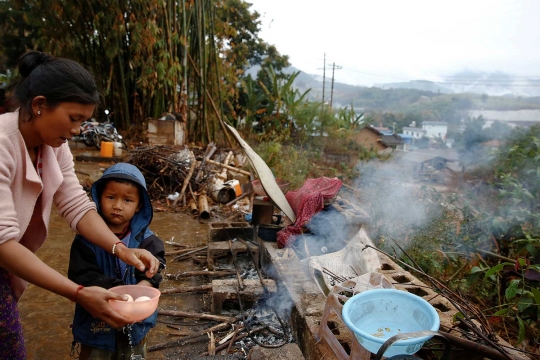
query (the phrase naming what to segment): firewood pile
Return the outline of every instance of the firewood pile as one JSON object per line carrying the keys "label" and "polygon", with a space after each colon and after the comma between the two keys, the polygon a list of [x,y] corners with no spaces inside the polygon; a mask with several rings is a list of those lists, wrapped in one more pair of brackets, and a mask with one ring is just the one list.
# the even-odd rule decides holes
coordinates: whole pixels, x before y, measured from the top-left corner
{"label": "firewood pile", "polygon": [[210,143],[206,149],[181,147],[172,147],[163,145],[149,146],[142,146],[129,151],[129,155],[126,161],[138,167],[145,177],[149,195],[156,211],[174,211],[186,206],[191,212],[204,218],[209,216],[210,208],[215,204],[226,204],[230,205],[238,200],[239,193],[232,188],[231,179],[235,177],[238,190],[242,183],[250,182],[250,172],[242,167],[246,164],[245,157],[241,152],[228,149],[218,149],[214,143]]}

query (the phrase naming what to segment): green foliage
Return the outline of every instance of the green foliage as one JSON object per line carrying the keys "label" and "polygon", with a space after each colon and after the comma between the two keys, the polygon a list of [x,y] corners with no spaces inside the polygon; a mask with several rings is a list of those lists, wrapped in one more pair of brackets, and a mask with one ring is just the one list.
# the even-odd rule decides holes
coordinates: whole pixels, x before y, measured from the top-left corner
{"label": "green foliage", "polygon": [[298,189],[303,185],[311,168],[311,164],[309,161],[308,153],[305,151],[299,151],[289,146],[282,146],[281,144],[274,142],[262,142],[255,147],[254,149],[261,157],[271,169],[275,177],[288,180],[291,184],[290,189]]}

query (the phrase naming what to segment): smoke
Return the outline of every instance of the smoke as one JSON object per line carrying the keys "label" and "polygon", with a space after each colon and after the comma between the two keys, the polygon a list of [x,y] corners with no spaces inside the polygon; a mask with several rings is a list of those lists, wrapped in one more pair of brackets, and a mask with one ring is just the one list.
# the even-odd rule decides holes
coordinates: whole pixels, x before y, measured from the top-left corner
{"label": "smoke", "polygon": [[372,219],[369,229],[370,235],[377,244],[391,239],[398,242],[404,248],[409,247],[410,233],[424,228],[440,215],[438,199],[432,198],[435,193],[434,187],[440,187],[444,181],[445,175],[442,170],[438,170],[426,163],[422,163],[420,155],[400,156],[405,154],[398,153],[386,161],[376,161],[357,165],[359,176],[354,183],[355,187],[360,189],[360,195],[357,200],[367,211]]}

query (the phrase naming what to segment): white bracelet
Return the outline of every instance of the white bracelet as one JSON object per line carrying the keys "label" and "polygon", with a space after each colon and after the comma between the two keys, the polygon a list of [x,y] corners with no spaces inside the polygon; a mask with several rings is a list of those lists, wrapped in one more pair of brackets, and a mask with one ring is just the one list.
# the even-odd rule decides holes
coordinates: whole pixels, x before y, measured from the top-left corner
{"label": "white bracelet", "polygon": [[125,244],[121,241],[119,241],[115,243],[112,248],[112,255],[115,255],[115,250],[117,245],[120,244],[124,245],[125,247]]}

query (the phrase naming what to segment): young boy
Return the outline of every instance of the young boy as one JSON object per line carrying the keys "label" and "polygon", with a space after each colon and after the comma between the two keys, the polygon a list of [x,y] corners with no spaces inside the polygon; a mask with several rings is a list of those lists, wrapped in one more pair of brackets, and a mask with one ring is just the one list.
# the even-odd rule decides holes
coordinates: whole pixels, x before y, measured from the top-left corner
{"label": "young boy", "polygon": [[[135,166],[125,163],[118,163],[106,170],[101,178],[92,185],[91,194],[99,212],[111,230],[128,248],[143,248],[152,253],[162,263],[158,272],[153,278],[147,278],[144,273],[122,262],[116,257],[87,241],[84,237],[77,235],[72,243],[68,273],[69,279],[84,286],[100,286],[107,289],[117,286],[136,284],[158,288],[162,278],[160,274],[165,265],[165,255],[163,242],[148,228],[153,216],[153,212],[143,175]],[[131,354],[146,357],[146,334],[156,324],[157,310],[153,315],[139,323],[133,324],[131,333],[133,350],[129,343],[128,333],[110,327],[100,319],[94,317],[77,303],[74,317],[72,330],[75,342],[81,343],[80,359],[113,360],[130,359]]]}

